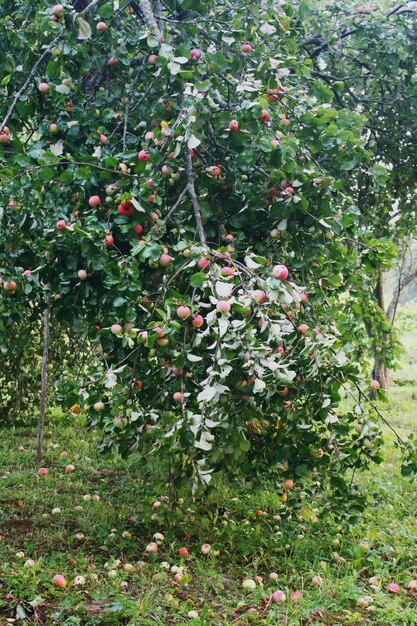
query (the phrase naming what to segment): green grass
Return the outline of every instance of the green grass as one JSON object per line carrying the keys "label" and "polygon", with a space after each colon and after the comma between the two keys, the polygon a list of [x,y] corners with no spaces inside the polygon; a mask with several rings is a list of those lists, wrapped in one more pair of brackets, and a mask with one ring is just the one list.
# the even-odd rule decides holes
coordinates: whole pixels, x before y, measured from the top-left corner
{"label": "green grass", "polygon": [[[351,528],[328,520],[291,519],[283,523],[272,520],[283,507],[273,485],[265,485],[254,492],[223,486],[200,507],[185,501],[173,512],[165,502],[155,513],[151,504],[161,497],[143,477],[137,459],[104,458],[95,453],[96,435],[84,430],[81,422],[57,415],[50,417],[45,441],[47,476],[39,477],[34,459],[34,432],[30,429],[3,430],[0,436],[0,625],[24,613],[31,622],[46,625],[172,625],[211,626],[252,624],[298,626],[408,626],[417,625],[417,593],[406,592],[407,582],[417,578],[417,501],[415,484],[400,476],[398,452],[393,443],[393,436],[386,430],[386,461],[357,479],[369,497],[367,509],[358,523]],[[417,306],[403,308],[400,318],[405,350],[401,369],[394,373],[388,404],[381,407],[402,435],[417,428]],[[269,603],[270,593],[281,588],[288,597],[295,588],[303,592],[302,602]],[[165,536],[157,555],[148,555],[144,549],[158,531]],[[183,580],[176,583],[171,572],[160,566],[165,560],[170,565],[187,566]],[[242,589],[242,580],[262,575],[264,583],[253,590]],[[60,572],[68,581],[67,590],[53,587],[52,578]],[[392,580],[401,586],[400,596],[389,594],[384,587]],[[191,550],[186,564],[176,554],[183,544]],[[208,540],[212,547],[210,556],[201,555],[200,545]],[[318,588],[310,584],[313,576],[321,576],[323,585]],[[76,588],[72,584],[76,576],[84,576],[85,584]],[[369,577],[378,575],[382,585],[371,587]],[[67,476],[63,469],[71,462],[76,470]],[[357,600],[366,598],[370,607],[361,609]],[[272,571],[278,574],[277,581],[267,578]],[[99,502],[83,498],[99,494]],[[27,560],[34,559],[34,567],[24,567]],[[189,611],[198,611],[198,618],[189,617]],[[55,507],[61,508],[60,514],[51,514]],[[257,516],[259,510],[267,511],[267,516]],[[69,453],[65,459],[60,456],[63,449]]]}

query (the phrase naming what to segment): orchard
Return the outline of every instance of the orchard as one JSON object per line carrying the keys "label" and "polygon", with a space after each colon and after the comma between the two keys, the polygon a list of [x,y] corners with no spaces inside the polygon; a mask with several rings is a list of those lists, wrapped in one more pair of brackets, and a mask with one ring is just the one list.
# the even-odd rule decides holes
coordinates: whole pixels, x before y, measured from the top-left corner
{"label": "orchard", "polygon": [[[271,515],[271,525],[325,519],[338,523],[354,522],[367,502],[357,474],[384,461],[384,438],[395,439],[404,476],[411,476],[417,467],[415,443],[386,412],[387,371],[399,362],[399,341],[393,326],[402,289],[413,280],[403,271],[388,311],[383,298],[383,276],[405,256],[415,231],[413,148],[408,145],[408,117],[415,95],[413,35],[417,27],[412,12],[388,6],[354,7],[348,3],[182,0],[28,2],[4,0],[0,10],[4,56],[0,81],[0,338],[1,358],[0,427],[5,430],[37,424],[37,477],[46,484],[51,477],[44,437],[56,412],[77,426],[77,438],[93,436],[99,452],[134,471],[160,495],[151,503],[145,560],[152,564],[166,544],[152,534],[152,523],[171,505],[174,519],[184,502],[195,503],[197,521],[207,502],[232,485],[245,485],[252,494],[266,484],[279,500],[279,510],[256,509],[256,518]],[[175,546],[174,583],[183,585],[193,550],[183,540]],[[303,602],[300,589],[271,589],[263,608]],[[62,452],[62,474],[76,481],[79,463]],[[67,590],[69,573],[59,572],[49,578],[54,592]],[[392,59],[399,73],[384,95],[381,85]],[[201,538],[201,557],[214,557],[208,530]],[[354,50],[344,69],[333,48],[348,56],[346,39]],[[263,586],[248,573],[241,589],[257,589]],[[391,124],[405,139],[381,139]],[[181,541],[181,534],[171,522],[172,541]],[[109,576],[117,579],[119,566],[109,565]],[[316,572],[310,584],[319,588],[323,581]],[[79,573],[73,585],[80,588],[86,581]],[[402,102],[393,120],[393,100]],[[403,104],[408,84],[410,103]]]}

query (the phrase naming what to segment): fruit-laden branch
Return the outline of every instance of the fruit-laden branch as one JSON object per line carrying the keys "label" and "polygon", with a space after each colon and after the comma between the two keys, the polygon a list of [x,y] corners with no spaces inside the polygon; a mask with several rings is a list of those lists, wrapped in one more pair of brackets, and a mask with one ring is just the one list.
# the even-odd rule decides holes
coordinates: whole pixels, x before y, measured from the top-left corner
{"label": "fruit-laden branch", "polygon": [[50,334],[49,319],[49,300],[45,306],[44,317],[43,349],[43,354],[41,366],[41,386],[40,409],[37,433],[37,453],[36,458],[39,463],[42,459],[43,453],[42,447],[43,443],[43,435],[48,389],[48,367],[49,345]]}
{"label": "fruit-laden branch", "polygon": [[3,129],[7,124],[19,100],[26,90],[30,84],[32,80],[35,75],[38,68],[42,63],[59,40],[63,34],[58,34],[53,40],[47,47],[39,58],[35,63],[32,68],[26,80],[21,87],[14,97],[12,102],[3,121],[1,122],[0,127],[0,134],[3,130]]}
{"label": "fruit-laden branch", "polygon": [[201,243],[203,247],[207,247],[206,238],[203,225],[201,212],[195,188],[194,177],[192,165],[192,160],[191,155],[189,150],[187,150],[185,156],[185,170],[188,183],[187,188],[192,204],[196,221],[197,231]]}
{"label": "fruit-laden branch", "polygon": [[141,16],[151,31],[153,31],[159,42],[162,42],[163,37],[150,3],[149,0],[138,0],[138,2],[132,2],[131,5],[136,14]]}

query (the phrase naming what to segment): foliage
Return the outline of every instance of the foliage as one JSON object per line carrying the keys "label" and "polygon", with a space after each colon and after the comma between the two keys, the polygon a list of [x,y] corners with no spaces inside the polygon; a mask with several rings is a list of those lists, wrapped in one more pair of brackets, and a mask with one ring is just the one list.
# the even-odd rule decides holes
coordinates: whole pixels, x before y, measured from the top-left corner
{"label": "foliage", "polygon": [[[360,211],[349,189],[354,170],[364,171],[373,190],[378,190],[386,179],[375,167],[362,135],[364,117],[334,103],[331,89],[314,73],[310,59],[299,52],[297,18],[291,6],[278,8],[275,2],[232,2],[168,3],[156,20],[148,1],[128,5],[66,3],[63,17],[52,15],[52,2],[29,11],[27,2],[3,3],[0,14],[8,29],[1,32],[6,53],[1,111],[10,131],[1,143],[3,216],[0,264],[5,288],[14,279],[18,289],[3,292],[4,316],[50,306],[53,323],[88,342],[91,355],[82,370],[69,371],[63,385],[66,409],[75,403],[88,407],[90,425],[100,424],[104,430],[103,449],[160,453],[161,465],[178,486],[192,475],[208,483],[214,470],[238,468],[241,476],[274,467],[284,476],[315,476],[317,487],[330,478],[337,504],[350,494],[345,472],[379,460],[379,428],[358,426],[356,413],[335,414],[345,385],[358,385],[364,337],[359,332],[364,314],[355,306],[358,293],[368,293],[380,267],[388,267],[396,248],[388,238],[378,241],[371,227],[360,225]],[[289,279],[277,277],[276,266],[285,263],[290,269]],[[203,326],[196,328],[191,319],[202,314]],[[9,104],[17,92],[17,106]]]}

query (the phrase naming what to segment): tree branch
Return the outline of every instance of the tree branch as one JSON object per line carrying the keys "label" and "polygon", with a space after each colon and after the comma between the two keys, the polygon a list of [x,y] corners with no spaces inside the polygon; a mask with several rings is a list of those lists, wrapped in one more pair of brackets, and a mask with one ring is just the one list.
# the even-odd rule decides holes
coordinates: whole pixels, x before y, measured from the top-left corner
{"label": "tree branch", "polygon": [[187,187],[188,192],[193,206],[197,229],[197,232],[199,236],[200,242],[203,247],[207,247],[206,237],[204,230],[201,212],[195,188],[194,175],[192,165],[192,160],[191,155],[189,150],[187,150],[185,156],[185,170],[188,182]]}
{"label": "tree branch", "polygon": [[84,13],[88,13],[100,0],[92,0],[83,11]]}
{"label": "tree branch", "polygon": [[14,97],[11,106],[10,106],[4,119],[0,125],[0,133],[3,129],[7,124],[19,100],[28,87],[36,73],[37,69],[48,55],[51,50],[59,40],[63,34],[59,33],[47,47],[39,58],[35,63],[32,68],[26,80],[21,87]]}
{"label": "tree branch", "polygon": [[160,43],[162,42],[163,37],[161,29],[159,27],[157,22],[149,0],[138,0],[138,2],[132,2],[131,5],[136,14],[141,16],[150,30],[154,33]]}

